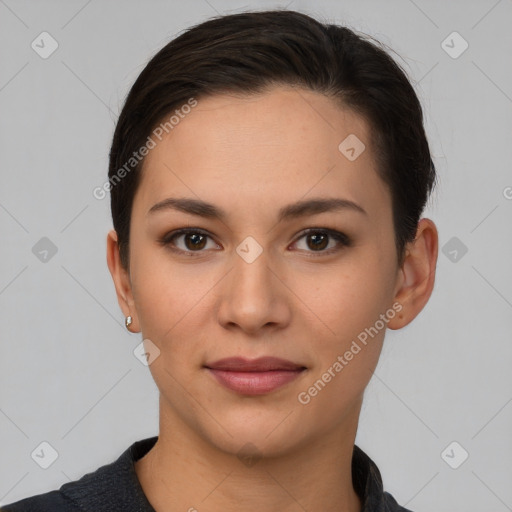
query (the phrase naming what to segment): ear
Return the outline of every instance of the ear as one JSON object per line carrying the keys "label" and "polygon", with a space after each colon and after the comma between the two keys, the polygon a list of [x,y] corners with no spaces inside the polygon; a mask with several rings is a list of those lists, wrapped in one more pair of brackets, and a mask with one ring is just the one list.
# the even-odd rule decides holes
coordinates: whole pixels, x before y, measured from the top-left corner
{"label": "ear", "polygon": [[128,329],[132,332],[139,332],[140,330],[137,314],[134,303],[129,273],[121,264],[117,234],[115,230],[111,230],[107,236],[107,262],[115,287],[119,305],[125,317],[132,316],[132,323]]}
{"label": "ear", "polygon": [[402,308],[395,317],[388,322],[388,328],[393,329],[399,329],[407,325],[417,316],[427,303],[433,290],[438,252],[438,234],[435,224],[429,219],[424,218],[419,221],[415,239],[406,246],[404,262],[399,272],[394,300],[400,304]]}

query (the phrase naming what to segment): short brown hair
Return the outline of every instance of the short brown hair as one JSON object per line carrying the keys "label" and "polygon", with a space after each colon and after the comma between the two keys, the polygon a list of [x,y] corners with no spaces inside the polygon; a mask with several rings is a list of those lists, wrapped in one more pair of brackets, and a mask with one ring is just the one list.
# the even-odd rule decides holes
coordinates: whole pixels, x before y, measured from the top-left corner
{"label": "short brown hair", "polygon": [[[288,10],[267,10],[217,16],[190,28],[167,44],[153,56],[136,80],[128,94],[117,123],[110,152],[109,171],[110,184],[118,171],[144,143],[151,132],[174,110],[190,100],[221,93],[259,93],[274,85],[300,86],[325,95],[360,114],[369,122],[380,176],[389,187],[391,193],[396,245],[399,263],[403,261],[405,244],[414,239],[418,221],[437,179],[424,129],[421,105],[413,88],[401,67],[379,46],[343,26],[322,23],[305,14]],[[123,266],[129,269],[129,230],[133,201],[141,176],[142,160],[111,188],[111,208],[114,227],[118,235],[120,255]]]}

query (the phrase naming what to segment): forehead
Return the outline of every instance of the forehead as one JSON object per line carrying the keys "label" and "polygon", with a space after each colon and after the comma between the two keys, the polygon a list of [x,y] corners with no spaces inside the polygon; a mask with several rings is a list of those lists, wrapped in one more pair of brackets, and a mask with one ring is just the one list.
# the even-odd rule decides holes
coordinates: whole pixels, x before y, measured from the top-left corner
{"label": "forehead", "polygon": [[362,117],[321,94],[293,87],[276,87],[264,93],[247,96],[225,94],[199,98],[196,106],[187,114],[182,116],[147,155],[143,167],[143,176],[136,195],[137,204],[151,205],[169,196],[195,197],[224,204],[228,201],[236,208],[254,206],[271,208],[273,204],[294,202],[308,195],[339,196],[368,205],[368,209],[386,208],[389,198],[387,188],[377,174],[368,125]]}

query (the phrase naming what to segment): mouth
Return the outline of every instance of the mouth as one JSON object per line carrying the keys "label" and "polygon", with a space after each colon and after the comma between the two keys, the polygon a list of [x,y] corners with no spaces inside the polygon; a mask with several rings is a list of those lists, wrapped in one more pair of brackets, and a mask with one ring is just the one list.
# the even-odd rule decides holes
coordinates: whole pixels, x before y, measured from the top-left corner
{"label": "mouth", "polygon": [[220,384],[229,389],[240,394],[249,395],[262,395],[273,391],[296,379],[308,369],[305,366],[282,359],[271,357],[263,357],[252,360],[237,357],[235,358],[226,358],[204,366]]}

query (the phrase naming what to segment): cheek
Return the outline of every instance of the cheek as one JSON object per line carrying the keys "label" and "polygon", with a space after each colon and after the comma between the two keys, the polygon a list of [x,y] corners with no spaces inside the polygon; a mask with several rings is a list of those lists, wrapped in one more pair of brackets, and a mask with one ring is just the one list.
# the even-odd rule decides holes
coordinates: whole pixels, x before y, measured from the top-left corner
{"label": "cheek", "polygon": [[313,311],[318,312],[321,322],[317,320],[311,336],[314,345],[310,347],[310,352],[315,354],[315,363],[310,376],[298,392],[297,400],[305,415],[315,420],[319,429],[326,428],[343,419],[359,402],[378,362],[385,334],[386,326],[380,315],[386,313],[388,307],[386,278],[374,267],[373,273],[368,266],[363,270],[359,267],[333,274],[323,283],[323,287],[318,286],[308,305]]}
{"label": "cheek", "polygon": [[[324,396],[317,403],[327,405],[329,396],[341,404],[358,396],[364,390],[378,362],[387,325],[386,319],[390,320],[396,311],[389,311],[392,288],[389,266],[370,250],[353,258],[348,258],[338,272],[334,271],[324,276],[317,276],[314,292],[307,295],[305,286],[297,292],[307,298],[307,305],[318,317],[311,319],[313,347],[316,359],[315,368],[308,382],[312,385],[320,379],[312,393]],[[329,390],[324,392],[322,387],[327,381]]]}
{"label": "cheek", "polygon": [[201,333],[205,333],[204,318],[212,318],[207,310],[212,308],[208,292],[213,290],[219,278],[214,270],[205,264],[199,272],[199,266],[192,264],[175,264],[165,250],[149,246],[134,252],[132,263],[132,289],[143,338],[151,340],[160,350],[161,359],[165,362],[166,367],[182,368],[195,363],[201,354]]}
{"label": "cheek", "polygon": [[134,229],[131,241],[131,264],[130,268],[132,289],[137,312],[144,336],[159,338],[186,314],[187,297],[193,290],[196,284],[196,280],[187,280],[181,268],[171,264],[171,259],[164,248],[158,246],[156,242]]}
{"label": "cheek", "polygon": [[328,271],[323,270],[310,277],[295,282],[294,291],[306,304],[311,312],[317,316],[316,328],[326,332],[326,339],[336,345],[343,343],[356,336],[367,327],[371,326],[388,307],[390,295],[392,291],[392,282],[387,265],[371,254],[367,255],[362,252],[347,258]]}
{"label": "cheek", "polygon": [[194,324],[194,318],[205,305],[200,302],[205,293],[205,283],[199,283],[197,277],[187,277],[186,273],[173,271],[166,273],[153,268],[150,272],[144,272],[144,277],[133,284],[134,296],[139,320],[143,336],[151,339],[159,346],[171,349],[173,341],[186,335],[188,340],[199,327]]}

